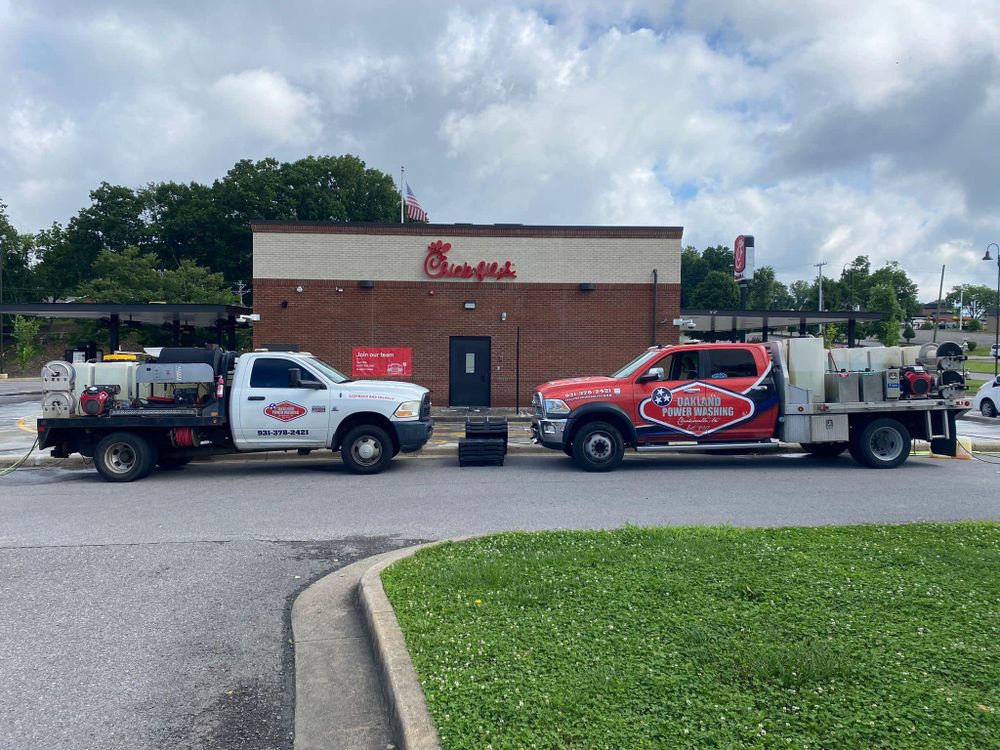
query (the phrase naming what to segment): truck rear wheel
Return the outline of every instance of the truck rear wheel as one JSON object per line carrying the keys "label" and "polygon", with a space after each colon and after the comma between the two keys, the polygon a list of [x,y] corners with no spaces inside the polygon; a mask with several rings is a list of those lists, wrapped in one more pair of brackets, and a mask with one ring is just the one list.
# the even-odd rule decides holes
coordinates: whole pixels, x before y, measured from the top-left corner
{"label": "truck rear wheel", "polygon": [[145,438],[134,433],[124,432],[116,432],[106,436],[99,441],[94,452],[95,468],[104,480],[114,482],[130,482],[148,476],[156,461],[156,451],[153,445]]}
{"label": "truck rear wheel", "polygon": [[344,438],[341,449],[342,460],[349,470],[358,474],[374,474],[383,470],[391,460],[393,453],[393,443],[389,436],[382,428],[372,425],[361,425],[350,430]]}
{"label": "truck rear wheel", "polygon": [[573,459],[583,469],[594,472],[611,471],[621,464],[624,453],[624,444],[619,430],[614,426],[606,422],[596,421],[584,425],[578,430],[573,439]]}
{"label": "truck rear wheel", "polygon": [[862,427],[852,431],[849,448],[852,457],[861,464],[873,468],[896,468],[907,460],[911,449],[911,436],[906,427],[896,420],[887,418],[874,419]]}
{"label": "truck rear wheel", "polygon": [[844,442],[837,442],[835,443],[804,443],[800,445],[806,452],[815,457],[820,458],[833,458],[838,456],[848,449],[848,443]]}

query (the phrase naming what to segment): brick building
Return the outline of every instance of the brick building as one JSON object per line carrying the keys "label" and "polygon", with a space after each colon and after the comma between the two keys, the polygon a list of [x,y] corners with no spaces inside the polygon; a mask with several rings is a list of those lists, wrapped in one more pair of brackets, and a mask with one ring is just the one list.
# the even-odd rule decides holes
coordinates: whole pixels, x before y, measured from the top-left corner
{"label": "brick building", "polygon": [[324,224],[253,222],[254,311],[261,317],[254,325],[254,345],[293,344],[330,362],[347,374],[398,377],[429,387],[436,405],[527,406],[535,384],[560,377],[585,374],[610,374],[652,343],[676,343],[679,329],[671,323],[679,314],[681,237],[680,227],[527,226],[523,225]]}

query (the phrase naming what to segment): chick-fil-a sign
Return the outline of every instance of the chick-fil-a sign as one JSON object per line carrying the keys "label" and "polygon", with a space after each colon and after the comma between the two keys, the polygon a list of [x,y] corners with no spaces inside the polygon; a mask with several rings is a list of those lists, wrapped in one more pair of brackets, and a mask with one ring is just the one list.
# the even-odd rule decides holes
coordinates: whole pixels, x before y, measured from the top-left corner
{"label": "chick-fil-a sign", "polygon": [[482,261],[475,265],[471,265],[467,263],[451,263],[447,257],[447,253],[451,250],[452,244],[438,240],[429,244],[424,263],[424,270],[426,275],[432,278],[462,278],[467,279],[476,278],[480,283],[486,279],[501,280],[505,278],[516,278],[516,272],[510,260],[503,263]]}

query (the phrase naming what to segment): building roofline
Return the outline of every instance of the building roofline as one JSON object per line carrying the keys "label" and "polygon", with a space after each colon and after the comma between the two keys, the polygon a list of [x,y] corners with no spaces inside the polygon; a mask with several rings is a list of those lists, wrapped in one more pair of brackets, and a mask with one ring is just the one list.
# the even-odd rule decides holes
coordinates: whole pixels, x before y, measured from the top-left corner
{"label": "building roofline", "polygon": [[542,225],[506,224],[450,224],[334,222],[291,221],[285,220],[251,220],[249,224],[254,233],[354,234],[396,236],[474,236],[497,237],[574,237],[652,239],[682,239],[683,227],[653,226]]}

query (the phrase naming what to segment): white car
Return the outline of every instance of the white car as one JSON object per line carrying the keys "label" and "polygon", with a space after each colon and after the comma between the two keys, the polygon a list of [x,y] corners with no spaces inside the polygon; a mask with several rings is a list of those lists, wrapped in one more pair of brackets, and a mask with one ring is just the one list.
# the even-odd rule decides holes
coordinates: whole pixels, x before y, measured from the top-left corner
{"label": "white car", "polygon": [[973,400],[973,409],[979,409],[983,416],[990,417],[997,417],[1000,404],[1000,376],[986,382],[979,388]]}

